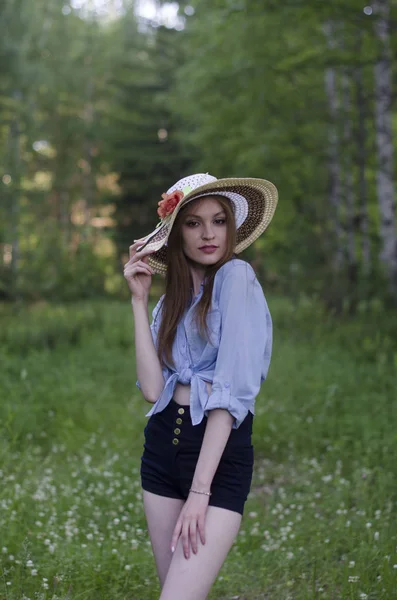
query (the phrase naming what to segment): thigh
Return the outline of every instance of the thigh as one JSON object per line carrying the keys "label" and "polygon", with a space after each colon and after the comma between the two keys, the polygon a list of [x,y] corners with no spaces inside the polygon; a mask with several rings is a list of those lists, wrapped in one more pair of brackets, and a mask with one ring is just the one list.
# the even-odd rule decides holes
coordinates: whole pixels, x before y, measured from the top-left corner
{"label": "thigh", "polygon": [[172,535],[178,518],[184,504],[184,500],[162,496],[143,490],[143,502],[146,519],[157,570],[160,581],[160,585],[163,586],[173,555],[170,548],[171,546]]}
{"label": "thigh", "polygon": [[241,522],[241,514],[230,510],[213,506],[208,506],[205,522],[205,529],[206,543],[203,545],[198,537],[198,554],[191,553],[187,560],[184,555],[181,536],[178,541],[159,600],[205,600],[216,577],[237,535]]}

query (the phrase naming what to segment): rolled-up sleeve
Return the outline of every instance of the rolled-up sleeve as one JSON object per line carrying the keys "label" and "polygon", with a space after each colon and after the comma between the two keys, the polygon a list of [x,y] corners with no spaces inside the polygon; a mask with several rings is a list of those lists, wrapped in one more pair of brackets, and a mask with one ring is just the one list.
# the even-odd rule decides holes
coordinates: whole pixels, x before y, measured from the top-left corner
{"label": "rolled-up sleeve", "polygon": [[236,265],[227,272],[222,282],[218,301],[221,314],[221,335],[215,368],[211,393],[206,404],[204,413],[207,417],[209,411],[216,408],[227,409],[234,417],[233,428],[237,429],[253,407],[262,382],[266,378],[269,366],[272,346],[272,323],[264,293],[252,267],[247,263]]}
{"label": "rolled-up sleeve", "polygon": [[[150,328],[152,335],[153,342],[156,349],[158,349],[157,343],[158,333],[161,321],[161,314],[160,310],[164,296],[163,294],[154,308],[152,312],[152,320],[150,326]],[[165,381],[168,379],[170,372],[165,366],[162,369],[163,376]],[[137,379],[136,386],[141,390],[141,385]]]}

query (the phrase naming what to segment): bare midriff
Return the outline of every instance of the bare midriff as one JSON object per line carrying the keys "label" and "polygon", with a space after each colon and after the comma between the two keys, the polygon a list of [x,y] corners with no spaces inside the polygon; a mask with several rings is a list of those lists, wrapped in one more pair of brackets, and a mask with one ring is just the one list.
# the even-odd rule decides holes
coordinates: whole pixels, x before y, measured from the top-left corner
{"label": "bare midriff", "polygon": [[[182,384],[178,381],[175,387],[173,398],[175,402],[181,405],[190,405],[190,398],[191,384]],[[209,382],[205,382],[207,387],[208,394],[210,395],[212,388],[212,384]]]}

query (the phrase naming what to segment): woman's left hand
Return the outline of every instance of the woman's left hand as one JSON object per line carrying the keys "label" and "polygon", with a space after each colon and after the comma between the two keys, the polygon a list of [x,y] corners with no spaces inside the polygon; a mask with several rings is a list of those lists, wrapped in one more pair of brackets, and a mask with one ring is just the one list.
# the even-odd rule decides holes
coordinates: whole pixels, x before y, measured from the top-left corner
{"label": "woman's left hand", "polygon": [[203,494],[198,494],[191,491],[181,511],[173,533],[171,544],[171,550],[175,549],[180,535],[182,535],[182,542],[185,558],[190,558],[190,549],[189,538],[191,544],[193,553],[198,553],[198,533],[203,544],[205,544],[205,518],[210,496]]}

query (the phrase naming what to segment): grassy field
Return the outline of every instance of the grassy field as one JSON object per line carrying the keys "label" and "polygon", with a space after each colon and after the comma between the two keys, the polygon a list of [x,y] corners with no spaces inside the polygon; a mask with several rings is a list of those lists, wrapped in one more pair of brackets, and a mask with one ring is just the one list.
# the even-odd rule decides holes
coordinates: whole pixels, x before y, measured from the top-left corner
{"label": "grassy field", "polygon": [[[255,475],[241,530],[209,598],[229,600],[348,599],[397,600],[397,384],[397,323],[394,315],[385,315],[380,305],[361,306],[360,315],[352,320],[325,315],[318,305],[305,299],[294,301],[268,297],[274,323],[273,357],[268,379],[257,399],[254,425]],[[151,600],[158,598],[159,588],[143,513],[139,469],[148,406],[135,385],[133,321],[129,302],[60,306],[36,306],[17,311],[0,307],[0,420],[0,599]]]}

